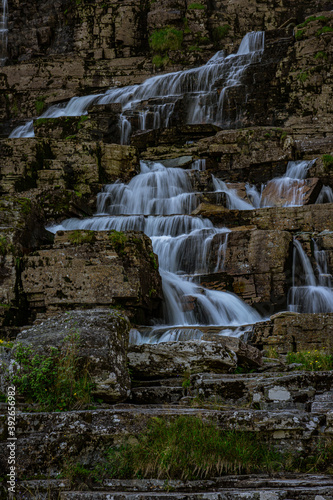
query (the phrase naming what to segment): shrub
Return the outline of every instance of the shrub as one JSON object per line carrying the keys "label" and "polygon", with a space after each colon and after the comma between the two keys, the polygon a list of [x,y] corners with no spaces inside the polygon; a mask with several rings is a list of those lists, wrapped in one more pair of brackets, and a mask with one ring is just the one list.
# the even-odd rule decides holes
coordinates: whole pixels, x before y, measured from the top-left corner
{"label": "shrub", "polygon": [[50,348],[49,354],[35,354],[31,346],[18,345],[14,353],[14,358],[17,365],[17,371],[12,377],[12,382],[16,387],[18,391],[28,402],[37,403],[40,409],[46,411],[63,411],[78,408],[90,402],[91,398],[91,391],[93,387],[90,381],[87,366],[82,369],[79,365],[78,351],[79,343],[79,335],[75,332],[71,332],[65,339],[61,348]]}
{"label": "shrub", "polygon": [[311,350],[309,351],[302,351],[294,353],[291,352],[287,354],[287,363],[295,363],[302,364],[302,369],[311,371],[328,370],[333,370],[333,356],[325,351]]}

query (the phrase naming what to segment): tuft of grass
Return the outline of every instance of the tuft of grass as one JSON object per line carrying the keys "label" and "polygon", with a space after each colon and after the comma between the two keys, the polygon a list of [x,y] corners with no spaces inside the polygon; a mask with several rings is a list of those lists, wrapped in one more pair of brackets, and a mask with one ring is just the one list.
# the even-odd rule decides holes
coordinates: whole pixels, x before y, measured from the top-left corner
{"label": "tuft of grass", "polygon": [[118,448],[113,448],[109,450],[105,466],[107,478],[131,478],[135,477],[177,479],[187,480],[210,477],[228,473],[248,473],[256,471],[266,471],[280,468],[281,456],[278,452],[269,449],[254,433],[233,431],[229,432],[221,431],[216,424],[205,422],[198,417],[188,416],[180,416],[169,422],[161,418],[153,418],[148,424],[146,432],[139,435],[135,443],[128,441]]}
{"label": "tuft of grass", "polygon": [[170,60],[168,56],[155,55],[152,60],[153,65],[157,68],[159,68],[167,66]]}
{"label": "tuft of grass", "polygon": [[314,57],[316,59],[320,59],[327,60],[328,57],[326,52],[324,51],[320,51],[316,53]]}
{"label": "tuft of grass", "polygon": [[116,231],[117,230],[112,230],[109,235],[109,239],[113,246],[115,250],[118,254],[124,254],[125,246],[127,239],[126,235],[122,232]]}
{"label": "tuft of grass", "polygon": [[318,371],[333,370],[333,356],[325,351],[310,350],[308,351],[300,351],[295,353],[291,352],[287,354],[287,363],[295,363],[302,364],[302,368],[305,370],[314,371]]}
{"label": "tuft of grass", "polygon": [[190,9],[197,10],[203,10],[207,7],[205,5],[198,3],[192,3],[188,6],[188,10],[192,10]]}
{"label": "tuft of grass", "polygon": [[83,243],[93,244],[96,240],[96,236],[94,231],[88,230],[75,230],[68,234],[68,238],[71,243],[75,245],[85,244]]}
{"label": "tuft of grass", "polygon": [[183,40],[183,31],[182,31],[170,26],[165,28],[160,29],[153,32],[149,39],[149,43],[152,50],[159,53],[164,53],[170,50],[180,50]]}
{"label": "tuft of grass", "polygon": [[329,171],[329,170],[333,169],[333,156],[329,154],[324,154],[322,157],[322,159],[325,171]]}
{"label": "tuft of grass", "polygon": [[42,411],[63,411],[80,408],[90,403],[93,386],[90,380],[87,366],[79,366],[79,335],[73,331],[65,339],[61,348],[51,348],[49,354],[35,354],[31,346],[18,345],[14,353],[14,358],[16,366],[16,372],[12,377],[12,382],[27,402],[36,403]]}

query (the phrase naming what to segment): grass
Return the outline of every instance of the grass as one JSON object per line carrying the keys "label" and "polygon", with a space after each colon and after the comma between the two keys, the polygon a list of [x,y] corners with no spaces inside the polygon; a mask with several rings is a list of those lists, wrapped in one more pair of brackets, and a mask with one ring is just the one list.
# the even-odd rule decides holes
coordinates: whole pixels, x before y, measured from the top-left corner
{"label": "grass", "polygon": [[320,59],[327,60],[328,57],[326,52],[324,51],[320,51],[316,53],[314,57],[316,59]]}
{"label": "grass", "polygon": [[325,171],[327,171],[333,169],[333,156],[329,154],[324,154],[322,157],[322,159]]}
{"label": "grass", "polygon": [[190,9],[197,10],[203,10],[207,7],[205,5],[198,3],[192,3],[188,6],[188,10],[192,10]]}
{"label": "grass", "polygon": [[93,244],[96,240],[96,236],[94,231],[86,230],[74,230],[68,234],[68,239],[72,244],[76,245],[85,244],[83,243]]}
{"label": "grass", "polygon": [[148,423],[147,431],[139,435],[136,442],[129,441],[118,448],[113,448],[109,450],[105,466],[107,478],[132,478],[136,477],[151,478],[178,479],[189,480],[210,477],[230,473],[246,473],[271,470],[279,467],[281,457],[279,453],[271,450],[253,433],[233,431],[227,432],[221,431],[215,424],[202,421],[199,417],[187,416],[180,416],[169,422],[160,418],[154,418]]}
{"label": "grass", "polygon": [[41,114],[44,110],[46,105],[45,100],[46,99],[45,96],[42,96],[38,98],[35,103],[35,107],[37,114]]}
{"label": "grass", "polygon": [[291,352],[287,354],[287,363],[297,363],[302,365],[302,369],[310,371],[318,371],[333,370],[333,356],[325,351],[311,350],[309,351],[302,351],[294,353]]}
{"label": "grass", "polygon": [[88,372],[88,366],[79,366],[79,335],[75,332],[71,332],[65,339],[61,348],[50,348],[49,354],[36,354],[31,346],[18,345],[14,353],[16,369],[11,381],[16,386],[17,390],[25,399],[29,403],[35,403],[41,411],[63,411],[80,408],[90,403],[92,386]]}
{"label": "grass", "polygon": [[168,56],[162,56],[157,54],[157,55],[154,56],[152,60],[153,65],[157,68],[160,68],[168,65],[169,61],[170,61]]}
{"label": "grass", "polygon": [[154,52],[163,53],[167,52],[170,50],[180,50],[183,40],[183,31],[177,29],[171,26],[154,31],[149,39],[149,43],[151,48]]}

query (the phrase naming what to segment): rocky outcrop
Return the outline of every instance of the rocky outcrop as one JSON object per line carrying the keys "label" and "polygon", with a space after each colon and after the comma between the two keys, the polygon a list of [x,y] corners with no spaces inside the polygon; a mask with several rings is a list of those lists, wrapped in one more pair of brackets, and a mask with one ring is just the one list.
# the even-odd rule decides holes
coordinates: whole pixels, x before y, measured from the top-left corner
{"label": "rocky outcrop", "polygon": [[51,348],[61,348],[66,340],[76,345],[76,355],[81,369],[88,368],[93,386],[92,395],[110,403],[126,400],[130,393],[130,381],[127,364],[127,351],[129,331],[129,320],[115,309],[93,309],[95,310],[73,311],[48,319],[33,327],[23,331],[17,336],[12,352],[15,352],[17,345],[32,346],[33,352],[42,355],[47,355]]}
{"label": "rocky outcrop", "polygon": [[236,338],[228,337],[210,336],[208,335],[199,341],[171,342],[157,344],[153,344],[134,345],[130,346],[128,354],[129,364],[133,377],[140,380],[144,379],[165,378],[173,376],[184,376],[184,373],[195,373],[202,372],[225,373],[229,372],[238,366],[261,366],[261,353],[257,349],[253,349]]}

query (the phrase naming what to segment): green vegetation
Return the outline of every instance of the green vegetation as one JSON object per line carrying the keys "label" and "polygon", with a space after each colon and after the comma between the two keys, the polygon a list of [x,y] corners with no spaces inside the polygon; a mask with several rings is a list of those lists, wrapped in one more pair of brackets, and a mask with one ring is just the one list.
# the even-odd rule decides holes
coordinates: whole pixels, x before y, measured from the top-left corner
{"label": "green vegetation", "polygon": [[310,22],[315,21],[319,21],[328,22],[329,20],[328,18],[322,15],[320,16],[311,16],[308,18],[302,23],[297,26],[297,28],[302,28],[307,26]]}
{"label": "green vegetation", "polygon": [[295,32],[295,39],[298,41],[302,39],[303,39],[304,33],[305,35],[305,31],[304,29],[300,29]]}
{"label": "green vegetation", "polygon": [[96,236],[94,231],[86,230],[74,230],[68,234],[68,238],[71,243],[75,245],[85,244],[83,243],[93,244],[96,240]]}
{"label": "green vegetation", "polygon": [[154,418],[148,423],[147,430],[139,436],[136,443],[128,441],[118,448],[112,448],[109,452],[104,466],[107,477],[114,478],[132,478],[137,477],[152,478],[181,479],[186,480],[211,477],[226,473],[246,473],[278,469],[281,458],[280,454],[270,449],[253,433],[221,431],[215,424],[204,422],[199,417],[181,416],[169,422],[161,418]]}
{"label": "green vegetation", "polygon": [[330,32],[333,32],[333,28],[329,26],[324,26],[324,27],[318,30],[316,34],[317,38],[318,37],[323,34]]}
{"label": "green vegetation", "polygon": [[156,68],[160,68],[166,66],[169,62],[170,61],[168,56],[155,55],[152,60],[152,62],[155,66]]}
{"label": "green vegetation", "polygon": [[225,37],[227,36],[231,28],[231,26],[227,24],[220,26],[214,28],[213,31],[212,36],[213,34],[213,39],[214,43],[217,43]]}
{"label": "green vegetation", "polygon": [[199,52],[203,50],[199,47],[200,46],[195,45],[193,45],[188,48],[189,52]]}
{"label": "green vegetation", "polygon": [[158,269],[158,265],[154,254],[153,252],[150,252],[149,257],[150,257],[151,263],[154,269]]}
{"label": "green vegetation", "polygon": [[15,350],[14,357],[17,367],[16,373],[12,377],[12,383],[16,385],[18,391],[28,402],[37,403],[40,409],[46,411],[64,411],[79,408],[90,403],[92,386],[89,377],[87,367],[79,366],[78,350],[79,344],[79,335],[75,332],[71,332],[65,339],[61,348],[50,348],[48,355],[36,354],[32,347],[19,344]]}
{"label": "green vegetation", "polygon": [[303,84],[309,77],[309,73],[305,71],[306,72],[300,72],[298,76],[298,80],[302,82]]}
{"label": "green vegetation", "polygon": [[155,52],[164,53],[170,50],[179,50],[181,47],[183,39],[183,31],[182,31],[170,26],[153,32],[149,40],[150,48]]}
{"label": "green vegetation", "polygon": [[188,6],[188,10],[192,9],[199,10],[203,10],[207,7],[205,5],[198,3],[192,3]]}
{"label": "green vegetation", "polygon": [[1,235],[0,238],[0,253],[3,257],[4,256],[7,254],[8,248],[8,243],[6,237]]}
{"label": "green vegetation", "polygon": [[326,52],[322,51],[320,51],[316,53],[314,57],[316,59],[322,59],[327,60],[328,57]]}
{"label": "green vegetation", "polygon": [[84,115],[82,116],[81,116],[79,120],[77,125],[77,129],[80,130],[82,128],[85,121],[89,120],[89,116],[85,115]]}
{"label": "green vegetation", "polygon": [[118,254],[124,254],[125,252],[125,245],[127,241],[127,239],[126,235],[122,232],[116,231],[117,230],[112,230],[109,235],[109,239],[111,242],[115,250]]}
{"label": "green vegetation", "polygon": [[46,104],[45,101],[46,97],[44,96],[42,96],[38,98],[35,103],[35,107],[37,114],[41,114],[45,108]]}
{"label": "green vegetation", "polygon": [[302,364],[302,369],[312,371],[316,371],[333,370],[333,356],[325,351],[311,350],[309,351],[302,351],[294,353],[291,352],[287,354],[287,363],[295,363]]}
{"label": "green vegetation", "polygon": [[324,154],[322,157],[322,159],[325,171],[329,171],[333,169],[333,156],[329,154]]}
{"label": "green vegetation", "polygon": [[30,199],[22,197],[17,199],[17,202],[20,206],[22,213],[26,215],[30,214],[32,209],[32,203]]}

